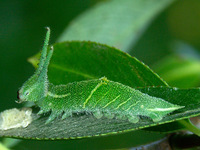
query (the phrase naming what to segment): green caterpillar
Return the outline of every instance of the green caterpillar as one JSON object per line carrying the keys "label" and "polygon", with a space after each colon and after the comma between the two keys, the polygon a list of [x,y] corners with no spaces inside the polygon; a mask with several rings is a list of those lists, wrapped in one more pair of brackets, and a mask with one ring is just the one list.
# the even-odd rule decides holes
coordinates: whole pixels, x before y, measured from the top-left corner
{"label": "green caterpillar", "polygon": [[164,100],[163,99],[150,96],[130,87],[117,82],[110,81],[105,77],[98,79],[70,83],[66,85],[54,85],[48,81],[47,70],[48,72],[48,66],[53,53],[53,48],[52,46],[47,55],[48,44],[50,36],[50,30],[51,29],[47,28],[47,32],[44,44],[42,51],[39,65],[34,75],[29,78],[23,85],[18,92],[18,96],[19,102],[29,101],[33,101],[36,105],[40,107],[38,114],[46,113],[51,111],[51,114],[46,122],[47,124],[62,114],[62,119],[72,116],[73,113],[91,113],[98,119],[104,116],[110,119],[114,118],[121,119],[127,119],[133,123],[137,123],[139,120],[139,116],[146,116],[150,118],[155,122],[160,121],[165,116],[169,113],[173,111],[184,107],[184,106],[175,105]]}

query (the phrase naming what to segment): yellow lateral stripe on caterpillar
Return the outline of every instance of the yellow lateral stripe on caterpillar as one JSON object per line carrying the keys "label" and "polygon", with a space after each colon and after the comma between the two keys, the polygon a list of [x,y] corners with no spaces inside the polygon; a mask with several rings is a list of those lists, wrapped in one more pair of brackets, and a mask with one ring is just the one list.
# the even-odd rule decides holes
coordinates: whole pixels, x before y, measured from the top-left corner
{"label": "yellow lateral stripe on caterpillar", "polygon": [[129,98],[125,101],[118,105],[115,109],[117,109],[121,106],[127,103],[132,97]]}
{"label": "yellow lateral stripe on caterpillar", "polygon": [[104,106],[102,107],[105,108],[109,105],[117,100],[117,99],[121,96],[119,95],[116,97],[111,101]]}
{"label": "yellow lateral stripe on caterpillar", "polygon": [[[158,108],[148,109],[146,110],[153,111],[172,111],[177,110],[177,108],[177,107],[172,107],[170,108]],[[178,109],[180,109],[180,107],[178,107]],[[184,106],[181,107],[184,108]]]}
{"label": "yellow lateral stripe on caterpillar", "polygon": [[85,101],[83,105],[83,108],[85,108],[85,106],[93,94],[98,88],[104,84],[108,84],[105,82],[108,82],[107,78],[103,77],[101,78],[101,82],[97,84],[97,86],[93,89],[92,90],[89,96],[88,97]]}
{"label": "yellow lateral stripe on caterpillar", "polygon": [[60,95],[54,94],[49,91],[48,91],[47,95],[55,98],[63,98],[68,96],[72,94],[69,93],[63,95]]}

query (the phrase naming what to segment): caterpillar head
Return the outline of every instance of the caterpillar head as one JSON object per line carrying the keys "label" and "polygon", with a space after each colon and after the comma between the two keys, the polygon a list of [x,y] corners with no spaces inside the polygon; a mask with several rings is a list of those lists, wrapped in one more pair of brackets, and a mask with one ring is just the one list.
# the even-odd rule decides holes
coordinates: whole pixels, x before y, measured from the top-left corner
{"label": "caterpillar head", "polygon": [[18,96],[17,96],[19,100],[18,103],[20,103],[26,101],[38,101],[44,97],[48,89],[48,84],[47,73],[49,62],[53,53],[53,48],[52,46],[47,56],[47,53],[48,45],[50,34],[50,30],[51,29],[47,28],[47,32],[44,44],[41,55],[39,65],[34,75],[29,78],[23,85],[18,92]]}

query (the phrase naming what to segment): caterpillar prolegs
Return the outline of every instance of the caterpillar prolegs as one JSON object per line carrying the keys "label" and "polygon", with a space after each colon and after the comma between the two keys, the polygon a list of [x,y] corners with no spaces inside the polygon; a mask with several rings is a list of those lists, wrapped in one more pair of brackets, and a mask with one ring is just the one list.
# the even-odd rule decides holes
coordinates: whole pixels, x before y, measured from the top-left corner
{"label": "caterpillar prolegs", "polygon": [[50,30],[48,27],[46,37],[42,51],[39,66],[36,71],[34,75],[29,78],[22,86],[18,93],[19,102],[28,101],[33,101],[36,105],[40,107],[39,114],[45,113],[51,111],[51,114],[46,122],[49,123],[57,117],[62,115],[62,119],[72,116],[73,113],[83,113],[81,112],[91,113],[98,119],[104,116],[110,119],[114,118],[121,119],[127,119],[133,123],[137,123],[139,120],[139,116],[146,116],[150,118],[155,122],[160,121],[165,116],[169,113],[173,111],[184,107],[170,103],[160,98],[150,96],[137,90],[130,87],[117,82],[111,81],[104,77],[97,79],[89,80],[78,82],[69,83],[66,85],[54,85],[51,83],[49,83],[47,73],[50,60],[53,53],[53,48],[52,46],[47,55],[47,51],[48,43],[50,35]]}

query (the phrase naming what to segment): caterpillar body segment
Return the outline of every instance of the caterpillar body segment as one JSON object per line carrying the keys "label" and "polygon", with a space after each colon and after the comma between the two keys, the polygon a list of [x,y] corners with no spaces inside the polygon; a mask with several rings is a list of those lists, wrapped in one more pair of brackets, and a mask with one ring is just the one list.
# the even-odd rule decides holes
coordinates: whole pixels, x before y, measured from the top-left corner
{"label": "caterpillar body segment", "polygon": [[104,116],[110,119],[114,118],[121,119],[127,119],[133,123],[137,123],[139,120],[139,116],[146,116],[150,118],[155,122],[160,121],[164,116],[173,111],[182,108],[182,106],[175,105],[168,102],[160,98],[153,97],[143,93],[130,87],[126,86],[116,82],[110,81],[104,77],[99,79],[72,83],[65,85],[61,85],[55,86],[49,83],[48,95],[44,98],[35,103],[40,107],[43,112],[51,111],[51,114],[47,122],[47,123],[52,121],[57,117],[62,115],[62,119],[69,117],[71,117],[73,113],[80,113],[82,112],[91,113],[98,119]]}

